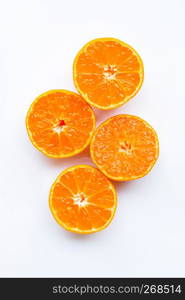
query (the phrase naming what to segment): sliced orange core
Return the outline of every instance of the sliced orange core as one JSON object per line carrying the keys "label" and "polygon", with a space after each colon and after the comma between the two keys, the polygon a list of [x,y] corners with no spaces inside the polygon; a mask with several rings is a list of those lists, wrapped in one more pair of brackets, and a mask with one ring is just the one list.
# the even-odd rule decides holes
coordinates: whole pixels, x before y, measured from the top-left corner
{"label": "sliced orange core", "polygon": [[107,79],[114,79],[115,77],[116,71],[117,71],[116,67],[111,65],[108,65],[104,67],[104,77]]}
{"label": "sliced orange core", "polygon": [[58,124],[53,127],[53,131],[59,134],[63,131],[64,128],[63,128],[66,124],[64,120],[61,120],[57,123]]}
{"label": "sliced orange core", "polygon": [[120,147],[121,151],[122,151],[129,155],[132,154],[132,145],[126,141],[124,141],[124,142],[120,144]]}
{"label": "sliced orange core", "polygon": [[74,204],[79,205],[79,207],[84,206],[87,204],[87,197],[82,193],[77,193],[79,194],[75,194],[73,197]]}

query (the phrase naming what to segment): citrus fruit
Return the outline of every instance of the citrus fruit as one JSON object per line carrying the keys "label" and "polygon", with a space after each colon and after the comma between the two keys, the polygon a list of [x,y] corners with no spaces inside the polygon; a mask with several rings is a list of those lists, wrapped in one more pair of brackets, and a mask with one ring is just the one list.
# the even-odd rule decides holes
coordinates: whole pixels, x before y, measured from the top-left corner
{"label": "citrus fruit", "polygon": [[92,160],[103,173],[108,177],[114,180],[125,181],[136,179],[145,176],[152,168],[158,158],[159,150],[159,146],[157,134],[151,126],[144,120],[138,117],[130,115],[116,115],[103,122],[96,130],[92,139],[90,148]]}
{"label": "citrus fruit", "polygon": [[91,108],[81,96],[72,92],[64,90],[51,90],[41,95],[32,103],[27,114],[26,123],[27,131],[31,141],[36,148],[49,157],[56,158],[62,158],[75,155],[83,151],[90,142],[95,126],[95,117]]}
{"label": "citrus fruit", "polygon": [[99,170],[87,165],[76,165],[78,166],[70,167],[61,173],[51,187],[49,199],[49,205],[52,213],[57,222],[66,229],[73,232],[82,234],[93,233],[102,230],[109,225],[115,213],[117,201],[116,192],[111,182]]}
{"label": "citrus fruit", "polygon": [[84,46],[79,52],[74,60],[73,71],[74,82],[77,89],[87,102],[96,107],[103,110],[112,109],[125,103],[135,95],[139,90],[142,84],[144,75],[144,69],[142,61],[138,53],[129,45],[117,39],[111,38],[100,38],[91,41]]}

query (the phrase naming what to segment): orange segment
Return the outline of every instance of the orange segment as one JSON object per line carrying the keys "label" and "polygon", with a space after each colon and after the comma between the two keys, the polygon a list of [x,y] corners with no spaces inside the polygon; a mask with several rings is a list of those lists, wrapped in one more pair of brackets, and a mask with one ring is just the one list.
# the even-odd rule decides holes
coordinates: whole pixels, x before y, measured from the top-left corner
{"label": "orange segment", "polygon": [[101,38],[89,42],[81,49],[74,60],[73,71],[74,82],[77,89],[87,102],[96,107],[103,110],[115,108],[125,103],[135,95],[139,90],[142,84],[144,76],[144,69],[142,61],[139,55],[132,47],[121,41],[113,38]]}
{"label": "orange segment", "polygon": [[117,202],[117,197],[116,192],[111,182],[99,170],[87,165],[78,165],[67,169],[61,173],[51,187],[49,198],[49,205],[52,213],[57,222],[66,229],[73,232],[82,234],[93,233],[102,230],[109,225],[115,213]]}
{"label": "orange segment", "polygon": [[51,90],[39,96],[31,105],[26,118],[26,123],[27,131],[31,141],[36,148],[49,157],[56,158],[61,158],[75,155],[83,151],[90,142],[95,126],[95,119],[94,114],[90,106],[85,102],[81,96],[75,93],[64,90]]}
{"label": "orange segment", "polygon": [[144,176],[152,169],[159,155],[159,146],[157,134],[151,126],[145,121],[139,117],[128,115],[118,115],[108,119],[99,126],[95,132],[92,139],[90,148],[92,160],[105,175],[113,180],[124,181],[136,179]]}
{"label": "orange segment", "polygon": [[89,203],[96,206],[97,205],[101,208],[111,208],[114,204],[114,202],[113,191],[109,189],[105,189],[107,190],[104,190],[95,194],[89,196]]}

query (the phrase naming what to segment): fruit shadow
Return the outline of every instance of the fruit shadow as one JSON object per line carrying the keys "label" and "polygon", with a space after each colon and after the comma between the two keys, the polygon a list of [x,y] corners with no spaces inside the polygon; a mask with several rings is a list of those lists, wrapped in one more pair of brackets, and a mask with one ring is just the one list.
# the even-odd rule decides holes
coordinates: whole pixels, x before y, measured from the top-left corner
{"label": "fruit shadow", "polygon": [[95,125],[97,126],[104,121],[110,117],[114,116],[112,115],[117,115],[119,111],[118,108],[115,108],[114,111],[110,110],[101,110],[94,108],[93,109],[95,116],[97,124]]}
{"label": "fruit shadow", "polygon": [[112,183],[116,189],[117,192],[121,192],[123,190],[129,189],[132,184],[132,182],[130,181],[126,181],[120,182],[112,181]]}
{"label": "fruit shadow", "polygon": [[91,160],[90,156],[90,152],[89,145],[84,151],[74,156],[66,158],[50,158],[41,154],[40,155],[42,156],[42,160],[43,162],[48,164],[51,167],[55,168],[60,166],[66,168],[74,165],[83,164],[89,164],[94,165]]}
{"label": "fruit shadow", "polygon": [[81,240],[79,241],[84,240],[92,240],[97,238],[96,234],[98,233],[84,234],[79,234],[71,232],[69,232],[65,231],[65,234],[68,239],[73,240],[77,240],[75,241]]}

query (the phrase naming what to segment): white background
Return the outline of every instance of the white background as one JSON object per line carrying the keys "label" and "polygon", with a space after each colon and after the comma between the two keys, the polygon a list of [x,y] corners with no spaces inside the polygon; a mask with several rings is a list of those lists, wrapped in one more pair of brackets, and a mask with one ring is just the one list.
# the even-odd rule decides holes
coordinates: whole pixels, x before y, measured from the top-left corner
{"label": "white background", "polygon": [[[0,276],[45,276],[77,277],[98,276],[112,277],[157,276],[185,276],[185,96],[185,1],[181,0],[111,0],[92,1],[82,0],[30,0],[0,0],[0,163]],[[92,164],[87,150],[82,154],[69,159],[53,160],[46,157],[36,150],[28,140],[24,122],[27,109],[36,96],[50,89],[64,88],[75,91],[72,79],[72,63],[77,52],[85,43],[94,38],[107,36],[118,38],[130,44],[140,53],[145,65],[145,80],[142,88],[138,95],[123,107],[107,112],[96,111],[98,123],[117,113],[128,113],[137,115],[147,120],[158,131],[160,142],[160,159],[150,174],[142,179],[132,182],[116,184],[119,195],[117,213],[112,223],[106,230],[92,235],[82,236],[69,233],[59,226],[51,216],[48,206],[48,194],[51,184],[62,170],[69,166],[84,163]]]}

